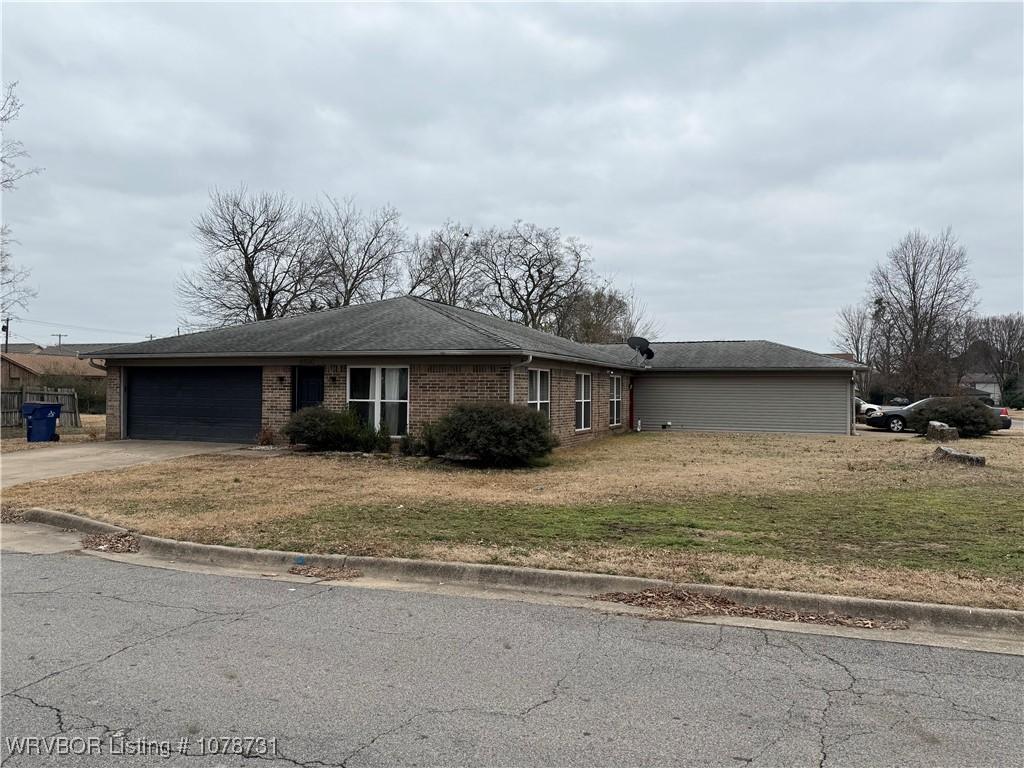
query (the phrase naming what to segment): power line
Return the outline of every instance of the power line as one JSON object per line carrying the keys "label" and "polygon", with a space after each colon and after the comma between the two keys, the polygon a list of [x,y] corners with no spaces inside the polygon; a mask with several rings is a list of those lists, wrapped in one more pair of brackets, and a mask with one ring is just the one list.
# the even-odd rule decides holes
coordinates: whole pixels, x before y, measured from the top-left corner
{"label": "power line", "polygon": [[34,320],[16,316],[13,318],[21,322],[49,327],[60,328],[69,327],[78,330],[88,331],[100,333],[107,333],[132,336],[142,338],[146,337],[148,334],[130,332],[122,330],[100,328],[83,326],[73,324]]}

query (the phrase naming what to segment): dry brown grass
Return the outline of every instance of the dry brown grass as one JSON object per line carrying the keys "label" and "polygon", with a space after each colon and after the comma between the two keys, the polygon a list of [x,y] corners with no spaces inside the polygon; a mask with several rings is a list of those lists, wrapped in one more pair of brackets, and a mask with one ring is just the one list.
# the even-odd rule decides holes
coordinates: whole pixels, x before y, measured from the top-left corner
{"label": "dry brown grass", "polygon": [[24,437],[6,437],[0,440],[0,453],[9,453],[30,450],[36,450],[63,444],[99,441],[105,439],[105,430],[106,416],[101,414],[82,414],[80,418],[83,427],[68,430],[63,428],[57,429],[61,435],[61,441],[53,443],[28,443]]}
{"label": "dry brown grass", "polygon": [[438,545],[424,550],[423,556],[430,559],[483,563],[499,563],[549,569],[581,570],[662,579],[678,583],[708,583],[745,587],[847,595],[883,599],[896,599],[1024,610],[1024,581],[896,567],[833,566],[755,556],[632,547],[575,547],[564,550],[534,550],[525,553],[518,549],[460,545]]}
{"label": "dry brown grass", "polygon": [[558,452],[549,468],[517,471],[478,470],[426,465],[417,460],[300,455],[268,456],[256,451],[197,456],[130,468],[38,482],[6,490],[4,501],[82,511],[113,523],[142,526],[155,535],[189,537],[212,529],[239,530],[272,518],[301,516],[326,505],[398,506],[403,504],[568,506],[619,503],[673,503],[715,496],[812,492],[817,493],[982,485],[1024,473],[1024,442],[998,438],[960,442],[963,449],[985,454],[989,462],[986,471],[929,462],[931,446],[914,437],[879,440],[863,437],[676,433],[617,437]]}
{"label": "dry brown grass", "polygon": [[[420,460],[306,455],[269,455],[255,451],[201,456],[17,486],[4,492],[5,503],[74,511],[153,535],[215,543],[485,562],[600,571],[691,581],[979,605],[1024,608],[1024,581],[1011,572],[974,570],[956,564],[957,548],[981,563],[994,545],[998,557],[1015,528],[991,521],[985,542],[955,536],[983,519],[990,487],[1002,494],[1002,520],[1015,518],[1004,502],[1024,472],[1024,441],[1001,437],[961,441],[960,448],[987,456],[986,469],[935,464],[927,459],[934,446],[914,437],[851,437],[675,433],[616,437],[555,453],[551,467],[518,471],[471,470],[426,464]],[[983,505],[954,522],[948,515],[930,529],[869,530],[841,565],[830,554],[844,552],[841,538],[827,552],[810,541],[767,558],[734,549],[758,541],[759,529],[749,527],[750,509],[733,517],[728,499],[801,499],[808,513],[768,505],[753,517],[785,524],[764,540],[779,552],[778,536],[802,530],[808,540],[817,535],[815,526],[800,527],[834,498],[910,491],[911,507],[895,510],[890,517],[930,518],[928,502],[919,501],[937,489],[963,489]],[[696,543],[667,547],[656,541],[635,547],[635,533],[626,525],[612,540],[586,541],[586,530],[573,538],[533,539],[521,546],[508,546],[504,518],[487,521],[499,527],[475,536],[474,510],[532,509],[517,525],[543,525],[559,509],[567,532],[566,507],[585,523],[592,509],[622,508],[625,515],[686,502],[706,517]],[[877,541],[893,546],[892,568],[856,565]],[[950,551],[944,566],[913,559],[931,547]],[[441,529],[461,511],[461,528]],[[865,526],[882,526],[869,512],[863,516]]]}

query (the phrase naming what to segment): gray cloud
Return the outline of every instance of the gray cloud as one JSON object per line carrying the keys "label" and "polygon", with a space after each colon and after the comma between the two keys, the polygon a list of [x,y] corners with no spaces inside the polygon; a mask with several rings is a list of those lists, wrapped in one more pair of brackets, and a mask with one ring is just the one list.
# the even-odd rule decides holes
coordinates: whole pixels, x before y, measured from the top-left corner
{"label": "gray cloud", "polygon": [[[1022,12],[1020,5],[525,6],[303,5],[6,5],[3,30],[3,79],[18,80],[25,109],[14,129],[46,171],[4,199],[4,215],[20,242],[16,256],[34,269],[40,293],[27,318],[148,334],[173,332],[178,316],[173,279],[196,260],[190,221],[204,208],[209,187],[247,182],[309,199],[325,190],[369,206],[392,202],[412,229],[425,229],[451,216],[481,227],[521,218],[559,227],[591,243],[597,269],[637,288],[663,323],[666,338],[768,338],[814,349],[827,349],[835,308],[860,297],[868,269],[908,229],[953,227],[970,248],[984,312],[1021,310],[1024,254]],[[50,328],[22,324],[20,334],[45,341]],[[69,329],[73,339],[92,340],[104,334]]]}

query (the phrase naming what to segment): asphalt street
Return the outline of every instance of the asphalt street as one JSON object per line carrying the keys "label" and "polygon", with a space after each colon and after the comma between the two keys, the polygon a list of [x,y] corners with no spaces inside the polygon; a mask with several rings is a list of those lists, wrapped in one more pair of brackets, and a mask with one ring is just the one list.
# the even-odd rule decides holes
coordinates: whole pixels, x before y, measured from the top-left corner
{"label": "asphalt street", "polygon": [[[2,557],[2,720],[4,765],[254,765],[253,760],[217,755],[210,737],[268,739],[248,745],[281,763],[315,766],[412,765],[1019,766],[1024,764],[1024,660],[1019,656],[706,624],[656,621],[551,605],[221,576],[136,566],[76,553],[24,554],[6,551]],[[90,736],[102,755],[24,754],[29,737],[57,737],[48,743],[89,751]],[[162,750],[165,741],[171,756],[110,753]]]}

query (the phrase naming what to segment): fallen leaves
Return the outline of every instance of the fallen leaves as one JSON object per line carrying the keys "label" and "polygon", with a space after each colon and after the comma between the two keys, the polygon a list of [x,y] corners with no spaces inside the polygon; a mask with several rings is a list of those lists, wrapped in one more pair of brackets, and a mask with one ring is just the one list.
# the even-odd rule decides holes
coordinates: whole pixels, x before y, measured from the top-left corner
{"label": "fallen leaves", "polygon": [[305,576],[322,580],[348,580],[361,577],[363,572],[355,569],[344,567],[314,566],[292,566],[287,570],[291,574]]}
{"label": "fallen leaves", "polygon": [[648,609],[665,618],[680,618],[690,616],[706,616],[717,615],[756,618],[777,621],[796,622],[823,625],[895,630],[908,628],[907,622],[895,620],[883,620],[826,614],[805,613],[762,606],[743,605],[723,597],[676,590],[648,590],[633,593],[614,592],[594,596],[596,600],[621,603]]}
{"label": "fallen leaves", "polygon": [[82,548],[98,551],[120,553],[130,553],[139,551],[139,540],[135,535],[128,533],[122,534],[91,534],[82,537]]}

